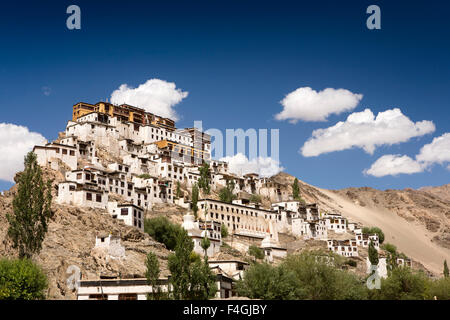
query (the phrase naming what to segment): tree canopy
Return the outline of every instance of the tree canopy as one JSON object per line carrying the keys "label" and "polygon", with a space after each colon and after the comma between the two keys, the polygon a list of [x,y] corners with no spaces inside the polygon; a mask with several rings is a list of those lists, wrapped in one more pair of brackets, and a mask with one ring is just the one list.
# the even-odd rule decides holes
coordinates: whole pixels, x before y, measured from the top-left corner
{"label": "tree canopy", "polygon": [[42,269],[27,258],[14,260],[4,259],[0,259],[0,300],[36,300],[45,299],[45,291],[48,285],[47,278]]}
{"label": "tree canopy", "polygon": [[48,180],[44,183],[42,176],[42,171],[40,167],[37,163],[37,155],[30,151],[25,157],[24,164],[24,171],[18,176],[18,188],[13,200],[13,214],[7,214],[6,216],[9,223],[8,234],[13,243],[13,247],[19,250],[19,258],[30,258],[34,253],[38,253],[41,249],[48,227],[48,220],[52,217],[51,204],[52,199],[51,190],[52,181]]}

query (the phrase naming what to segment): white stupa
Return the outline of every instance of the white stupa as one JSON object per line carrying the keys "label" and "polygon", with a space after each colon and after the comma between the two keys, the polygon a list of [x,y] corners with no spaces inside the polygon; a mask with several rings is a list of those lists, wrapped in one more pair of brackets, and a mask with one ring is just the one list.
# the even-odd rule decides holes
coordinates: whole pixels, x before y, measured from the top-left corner
{"label": "white stupa", "polygon": [[268,248],[279,247],[280,245],[278,237],[278,233],[272,221],[269,221],[269,234],[262,240],[261,245],[262,248]]}

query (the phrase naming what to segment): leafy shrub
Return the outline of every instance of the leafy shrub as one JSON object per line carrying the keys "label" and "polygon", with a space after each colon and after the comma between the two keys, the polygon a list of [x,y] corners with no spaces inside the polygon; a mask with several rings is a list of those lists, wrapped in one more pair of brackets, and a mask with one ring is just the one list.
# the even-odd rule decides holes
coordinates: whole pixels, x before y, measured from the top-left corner
{"label": "leafy shrub", "polygon": [[155,217],[157,218],[145,219],[144,228],[145,232],[149,234],[153,238],[157,241],[162,243],[170,250],[174,250],[176,245],[176,238],[178,233],[182,230],[181,226],[170,222],[166,217]]}
{"label": "leafy shrub", "polygon": [[261,203],[262,201],[261,196],[256,194],[252,194],[250,197],[249,201],[255,203]]}
{"label": "leafy shrub", "polygon": [[264,251],[260,248],[254,245],[251,245],[248,250],[248,254],[255,257],[257,259],[263,259],[264,257]]}
{"label": "leafy shrub", "polygon": [[228,230],[227,226],[223,223],[222,222],[221,229],[221,237],[222,239],[227,237],[228,235]]}
{"label": "leafy shrub", "polygon": [[347,260],[346,260],[345,264],[346,264],[352,267],[356,267],[357,266],[357,262],[355,260],[349,259]]}
{"label": "leafy shrub", "polygon": [[28,259],[16,260],[0,259],[0,300],[32,300],[45,299],[45,291],[47,287],[47,278],[39,266],[38,266]]}
{"label": "leafy shrub", "polygon": [[381,244],[384,242],[385,238],[385,236],[383,232],[380,228],[376,227],[368,228],[369,227],[364,227],[362,230],[363,233],[366,234],[377,234],[379,239],[379,243]]}
{"label": "leafy shrub", "polygon": [[314,252],[305,251],[300,254],[291,255],[287,257],[283,264],[287,269],[295,273],[297,279],[302,289],[302,295],[299,299],[328,300],[339,300],[350,299],[355,300],[368,298],[363,281],[352,273],[340,269],[343,263],[342,257],[331,253],[318,251]]}
{"label": "leafy shrub", "polygon": [[423,272],[416,272],[407,267],[399,267],[393,269],[387,279],[381,279],[381,286],[380,290],[371,290],[370,294],[373,299],[390,300],[422,300],[428,297],[427,290],[430,286],[430,281]]}
{"label": "leafy shrub", "polygon": [[301,254],[291,255],[286,258],[280,265],[276,267],[263,263],[254,263],[250,267],[244,274],[243,280],[238,282],[237,287],[238,293],[251,298],[260,299],[350,299],[354,300],[367,298],[367,291],[363,281],[353,274],[340,269],[343,263],[339,256],[321,252],[302,252]]}
{"label": "leafy shrub", "polygon": [[429,291],[428,295],[430,299],[434,299],[435,296],[437,300],[450,300],[450,279],[449,277],[445,277],[437,280],[431,281],[430,282]]}
{"label": "leafy shrub", "polygon": [[268,300],[273,299],[282,300],[297,299],[300,294],[301,289],[294,273],[289,271],[283,267],[275,267],[265,263],[254,263],[249,269],[245,271],[243,280],[237,281],[237,291],[240,296],[245,296],[254,299],[263,299]]}

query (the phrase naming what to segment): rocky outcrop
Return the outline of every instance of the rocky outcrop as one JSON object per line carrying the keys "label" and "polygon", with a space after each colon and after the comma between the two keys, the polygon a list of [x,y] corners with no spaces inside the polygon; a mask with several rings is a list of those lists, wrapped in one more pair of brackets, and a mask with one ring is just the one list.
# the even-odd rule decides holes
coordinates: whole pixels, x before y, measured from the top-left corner
{"label": "rocky outcrop", "polygon": [[[135,228],[125,225],[119,220],[112,219],[106,211],[65,206],[53,204],[52,208],[54,215],[49,224],[48,231],[41,252],[33,257],[34,261],[40,265],[48,276],[49,284],[48,299],[75,299],[75,292],[68,287],[67,280],[70,274],[66,274],[70,265],[77,266],[81,271],[82,279],[97,279],[101,276],[136,277],[134,276],[145,277],[145,260],[147,253],[152,252],[159,258],[162,275],[168,276],[167,259],[169,252],[164,245],[155,241],[147,234],[141,232]],[[6,213],[12,213],[12,201],[15,190],[15,186],[4,195],[0,197],[0,256],[15,257],[17,253],[12,247],[7,235],[8,225]],[[125,248],[125,256],[119,259],[112,258],[102,250],[94,249],[96,234],[112,233],[121,237],[121,243]]]}

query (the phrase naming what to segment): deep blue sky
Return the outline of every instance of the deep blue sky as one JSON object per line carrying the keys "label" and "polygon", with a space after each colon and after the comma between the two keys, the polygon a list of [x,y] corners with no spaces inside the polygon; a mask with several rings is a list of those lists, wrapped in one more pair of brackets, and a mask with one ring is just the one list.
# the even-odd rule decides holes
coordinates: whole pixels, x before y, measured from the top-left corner
{"label": "deep blue sky", "polygon": [[[202,119],[204,128],[280,128],[280,160],[286,171],[313,185],[328,188],[340,188],[352,186],[369,186],[383,189],[448,184],[450,171],[437,165],[425,173],[378,178],[363,175],[362,171],[384,154],[404,154],[414,157],[423,145],[449,130],[450,105],[450,4],[446,1],[244,1],[130,1],[39,1],[2,3],[0,25],[0,86],[1,110],[0,121],[23,125],[52,141],[70,118],[72,105],[79,101],[95,103],[106,98],[123,83],[136,86],[151,78],[158,78],[175,83],[190,95],[175,107],[181,119],[176,126],[192,126],[194,120]],[[431,120],[436,124],[436,132],[398,145],[378,148],[372,156],[357,148],[306,159],[297,152],[314,129],[328,127],[347,117],[348,113],[329,117],[328,122],[300,122],[293,124],[274,120],[274,115],[282,110],[279,101],[292,90],[305,85],[319,91],[328,87],[345,89],[365,95],[355,112],[369,108],[375,113],[398,106],[412,121]],[[373,31],[366,29],[366,7],[371,4],[379,4],[382,14],[382,29]],[[66,29],[66,7],[74,3],[81,7],[82,30]],[[42,93],[44,85],[52,89],[48,97]],[[5,182],[0,182],[0,190],[10,186]]]}

